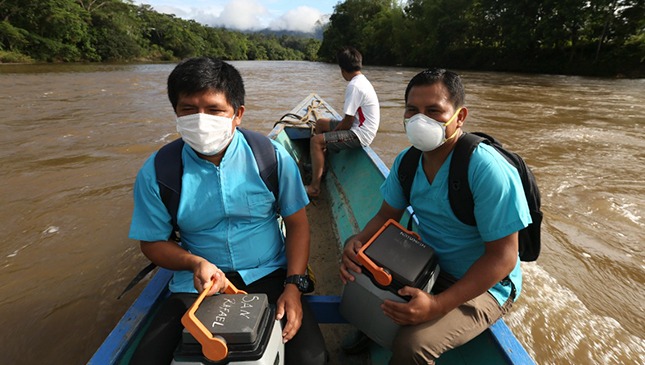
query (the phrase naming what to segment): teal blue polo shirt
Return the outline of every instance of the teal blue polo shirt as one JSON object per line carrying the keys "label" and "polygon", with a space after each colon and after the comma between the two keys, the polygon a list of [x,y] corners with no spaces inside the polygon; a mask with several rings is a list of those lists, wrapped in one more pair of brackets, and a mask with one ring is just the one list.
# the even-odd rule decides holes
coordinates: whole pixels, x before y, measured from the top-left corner
{"label": "teal blue polo shirt", "polygon": [[[419,233],[423,241],[430,245],[438,255],[440,268],[460,279],[478,258],[484,254],[485,242],[497,240],[522,229],[531,222],[528,206],[519,175],[516,169],[491,147],[483,143],[478,145],[471,157],[468,172],[469,184],[474,197],[476,226],[471,226],[461,222],[452,211],[448,197],[448,176],[452,153],[447,157],[437,173],[432,184],[428,182],[422,167],[422,159],[420,159],[413,182],[410,195],[410,204],[414,210],[420,223]],[[380,188],[385,201],[394,208],[403,209],[408,206],[396,173],[391,173]],[[501,306],[507,301],[511,291],[511,286],[498,284],[489,290]],[[516,299],[520,295],[522,283],[519,255],[516,265],[509,276],[516,289]],[[398,155],[391,170],[397,171],[406,149]]]}
{"label": "teal blue polo shirt", "polygon": [[[219,166],[201,158],[185,143],[182,153],[184,172],[182,178],[182,189],[177,218],[183,247],[194,254],[205,258],[225,272],[238,271],[247,285],[279,268],[286,268],[286,259],[284,238],[277,221],[274,207],[275,197],[260,178],[257,164],[250,147],[241,133],[237,130]],[[129,238],[144,241],[166,241],[172,231],[171,218],[160,197],[154,166],[155,152],[144,164],[137,176],[134,188],[134,207]],[[297,212],[309,203],[296,163],[284,148],[273,140],[278,162],[279,199],[278,204],[282,216],[287,217]],[[179,271],[175,272],[169,288],[173,292],[196,292],[193,281],[193,273],[189,271]]]}

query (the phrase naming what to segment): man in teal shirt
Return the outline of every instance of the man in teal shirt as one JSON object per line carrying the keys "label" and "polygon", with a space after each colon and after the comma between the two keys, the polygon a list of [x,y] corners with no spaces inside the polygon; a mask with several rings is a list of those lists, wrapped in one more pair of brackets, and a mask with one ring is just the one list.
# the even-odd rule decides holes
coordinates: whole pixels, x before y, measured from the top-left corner
{"label": "man in teal shirt", "polygon": [[[434,364],[441,354],[465,343],[482,332],[506,313],[520,294],[522,281],[518,251],[518,232],[532,222],[518,171],[491,147],[483,143],[479,144],[471,156],[468,171],[468,182],[473,195],[477,226],[470,226],[461,222],[452,211],[448,197],[448,175],[453,150],[460,136],[468,112],[464,105],[465,93],[460,77],[453,72],[441,69],[430,69],[417,74],[406,87],[405,98],[404,127],[411,143],[422,152],[412,185],[409,204],[414,210],[419,221],[419,233],[422,239],[434,249],[438,257],[441,274],[431,293],[406,286],[397,294],[411,298],[408,303],[400,303],[386,300],[381,307],[386,315],[401,326],[394,340],[391,364]],[[400,220],[408,203],[396,173],[390,173],[380,189],[384,200],[380,209],[359,234],[346,242],[340,270],[344,282],[354,280],[353,272],[361,272],[356,255],[363,243],[367,242],[388,219]],[[398,155],[391,170],[397,171],[406,150]]]}
{"label": "man in teal shirt", "polygon": [[[129,238],[139,240],[142,252],[156,265],[175,271],[170,287],[171,295],[163,304],[132,357],[131,364],[169,364],[182,333],[181,317],[202,291],[209,290],[209,296],[221,292],[231,281],[237,288],[250,293],[265,293],[276,308],[276,317],[284,322],[282,333],[287,364],[324,364],[326,359],[324,340],[313,315],[301,295],[303,288],[291,279],[305,277],[309,255],[309,226],[305,209],[308,201],[296,163],[282,146],[271,140],[276,154],[279,191],[277,200],[262,179],[250,145],[238,129],[244,113],[244,85],[239,72],[226,62],[208,57],[186,59],[177,65],[168,78],[168,95],[177,118],[177,130],[185,143],[181,152],[183,170],[180,199],[176,217],[181,239],[181,246],[170,239],[173,228],[170,214],[162,201],[155,171],[154,154],[147,160],[137,176],[134,191],[134,210]],[[286,229],[285,238],[277,222],[277,208],[282,216]]]}

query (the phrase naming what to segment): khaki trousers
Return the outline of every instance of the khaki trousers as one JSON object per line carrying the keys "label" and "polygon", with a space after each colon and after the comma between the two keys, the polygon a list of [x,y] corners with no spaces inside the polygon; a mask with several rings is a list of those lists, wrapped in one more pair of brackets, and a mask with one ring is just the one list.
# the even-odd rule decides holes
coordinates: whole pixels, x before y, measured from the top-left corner
{"label": "khaki trousers", "polygon": [[390,361],[390,365],[425,364],[435,364],[435,360],[445,352],[466,343],[484,331],[509,311],[514,301],[510,298],[501,308],[496,299],[487,292],[461,305],[444,316],[428,322],[417,325],[401,327],[395,339],[392,347],[393,355]]}

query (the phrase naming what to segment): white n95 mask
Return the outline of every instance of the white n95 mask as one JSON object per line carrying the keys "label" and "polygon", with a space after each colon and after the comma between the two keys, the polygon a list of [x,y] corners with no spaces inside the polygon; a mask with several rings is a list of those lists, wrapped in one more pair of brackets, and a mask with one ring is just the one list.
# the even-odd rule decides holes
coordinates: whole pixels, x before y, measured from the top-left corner
{"label": "white n95 mask", "polygon": [[177,130],[185,142],[196,151],[204,155],[212,156],[220,152],[227,147],[233,137],[233,118],[230,118],[201,113],[197,113],[184,116],[177,117]]}
{"label": "white n95 mask", "polygon": [[457,130],[447,139],[445,135],[447,126],[455,120],[461,108],[455,112],[448,122],[444,123],[439,122],[421,113],[416,114],[410,118],[404,119],[404,126],[406,134],[411,144],[416,148],[425,152],[434,150],[442,145],[448,140],[452,138],[457,134]]}

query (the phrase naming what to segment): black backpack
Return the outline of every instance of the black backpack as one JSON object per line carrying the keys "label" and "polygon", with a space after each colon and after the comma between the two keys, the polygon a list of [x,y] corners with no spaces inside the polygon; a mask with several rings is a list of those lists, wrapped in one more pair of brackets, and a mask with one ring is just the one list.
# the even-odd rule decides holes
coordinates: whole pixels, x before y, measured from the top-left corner
{"label": "black backpack", "polygon": [[[481,132],[463,133],[454,149],[449,171],[449,200],[453,212],[461,222],[472,226],[476,225],[474,213],[474,202],[468,181],[468,167],[471,154],[479,143],[483,142],[493,147],[512,165],[517,169],[522,182],[532,220],[531,224],[518,232],[519,250],[519,256],[522,261],[535,261],[540,254],[541,242],[540,228],[543,217],[540,207],[541,203],[540,194],[535,177],[522,158],[517,154],[507,150],[493,137]],[[408,202],[414,177],[422,152],[414,147],[411,147],[402,158],[398,171],[398,176],[405,196]]]}
{"label": "black backpack", "polygon": [[[179,138],[162,147],[158,152],[154,160],[157,182],[159,186],[160,196],[170,215],[173,228],[169,239],[179,241],[179,228],[177,222],[177,213],[180,199],[183,171],[182,151],[184,144],[183,139]],[[238,128],[250,146],[259,169],[261,179],[274,196],[276,211],[279,212],[278,201],[279,188],[278,181],[278,170],[276,152],[270,140],[260,133],[241,128]],[[137,274],[118,297],[119,299],[157,266],[151,262]]]}

